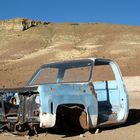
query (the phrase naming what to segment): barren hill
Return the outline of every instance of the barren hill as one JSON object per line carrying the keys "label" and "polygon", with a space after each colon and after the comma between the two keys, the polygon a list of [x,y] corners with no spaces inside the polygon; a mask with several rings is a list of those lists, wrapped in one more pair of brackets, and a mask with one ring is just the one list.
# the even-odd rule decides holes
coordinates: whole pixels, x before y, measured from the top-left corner
{"label": "barren hill", "polygon": [[[26,30],[21,30],[21,28],[16,28],[17,25],[24,26],[19,23],[24,21],[22,19],[15,19],[17,20],[0,21],[0,83],[1,87],[5,85],[7,87],[21,86],[25,84],[30,77],[41,64],[60,60],[73,59],[87,57],[101,57],[113,59],[118,63],[124,76],[140,76],[140,59],[139,55],[140,49],[140,27],[138,26],[117,25],[113,24],[95,23],[58,23],[38,22],[35,25],[35,21],[29,20],[26,19],[27,23],[34,23],[34,26],[28,26],[28,28],[23,28]],[[8,26],[14,26],[14,28],[8,28]],[[6,23],[10,21],[10,25]],[[3,24],[7,26],[4,28]]]}

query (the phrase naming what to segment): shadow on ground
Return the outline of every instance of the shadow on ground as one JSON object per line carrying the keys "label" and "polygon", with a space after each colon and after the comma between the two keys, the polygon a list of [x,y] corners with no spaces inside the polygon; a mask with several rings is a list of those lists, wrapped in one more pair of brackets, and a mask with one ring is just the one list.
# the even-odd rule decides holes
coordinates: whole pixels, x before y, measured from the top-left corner
{"label": "shadow on ground", "polygon": [[[35,136],[35,135],[37,136],[39,134],[46,134],[50,133],[48,134],[62,135],[62,138],[70,137],[79,136],[81,134],[83,134],[87,131],[84,131],[81,127],[77,126],[79,127],[73,126],[72,128],[70,124],[66,124],[68,125],[65,125],[65,127],[62,127],[58,126],[53,128],[47,129],[40,129],[28,134],[30,136]],[[128,118],[126,122],[124,123],[126,124],[115,126],[109,127],[99,128],[99,131],[97,132],[100,132],[116,129],[123,127],[127,127],[133,125],[134,125],[140,122],[140,109],[130,109],[129,112]],[[88,131],[92,134],[96,133],[95,132],[95,129]]]}
{"label": "shadow on ground", "polygon": [[[122,127],[127,127],[133,125],[134,125],[140,122],[140,109],[130,109],[129,112],[128,118],[125,124],[122,125],[109,127],[99,128],[99,132],[102,132],[103,131],[116,129]],[[52,134],[63,135],[65,136],[63,137],[70,137],[79,135],[85,133],[85,131],[83,129],[79,128],[68,128],[68,127],[64,129],[62,128],[57,128],[47,129],[47,132]],[[95,128],[94,130],[90,130],[89,132],[93,134],[95,133]]]}
{"label": "shadow on ground", "polygon": [[104,128],[100,128],[100,132],[103,131],[115,129],[123,127],[127,127],[133,125],[134,125],[140,122],[140,109],[131,109],[130,108],[129,113],[127,120],[124,124],[116,126],[108,127]]}
{"label": "shadow on ground", "polygon": [[130,108],[128,117],[127,121],[124,126],[127,126],[136,124],[140,122],[140,109],[131,109]]}

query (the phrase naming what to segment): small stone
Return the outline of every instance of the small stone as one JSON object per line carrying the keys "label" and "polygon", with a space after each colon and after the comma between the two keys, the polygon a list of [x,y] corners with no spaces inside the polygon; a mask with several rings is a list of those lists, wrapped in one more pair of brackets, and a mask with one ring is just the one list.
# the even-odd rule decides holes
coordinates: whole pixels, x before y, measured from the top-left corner
{"label": "small stone", "polygon": [[96,129],[95,134],[98,134],[99,133],[99,129]]}
{"label": "small stone", "polygon": [[80,134],[79,137],[85,137],[84,134]]}

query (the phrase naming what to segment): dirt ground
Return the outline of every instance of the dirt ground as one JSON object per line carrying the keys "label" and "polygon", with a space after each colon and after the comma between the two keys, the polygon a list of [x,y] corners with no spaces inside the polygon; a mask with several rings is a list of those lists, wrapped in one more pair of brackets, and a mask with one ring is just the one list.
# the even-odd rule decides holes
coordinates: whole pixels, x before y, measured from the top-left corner
{"label": "dirt ground", "polygon": [[29,79],[39,66],[45,63],[58,61],[62,60],[66,60],[82,58],[100,57],[105,58],[113,59],[118,63],[122,73],[125,76],[140,76],[140,59],[139,55],[140,49],[140,27],[138,26],[117,25],[113,24],[87,24],[89,23],[84,24],[50,23],[51,24],[34,27],[24,31],[18,31],[12,30],[8,31],[4,30],[0,30],[0,88],[7,87],[23,86]]}
{"label": "dirt ground", "polygon": [[45,63],[57,61],[62,60],[67,60],[71,59],[84,58],[99,57],[113,59],[118,63],[124,78],[129,95],[130,113],[127,122],[123,125],[110,128],[99,129],[100,132],[96,134],[90,132],[86,132],[81,134],[80,132],[76,133],[67,132],[59,131],[53,131],[40,134],[37,136],[30,137],[28,136],[17,136],[10,133],[0,133],[0,139],[5,140],[22,140],[26,139],[43,140],[49,139],[52,140],[58,139],[76,140],[81,139],[88,140],[92,139],[99,140],[104,139],[113,140],[117,140],[121,139],[126,140],[140,140],[140,85],[139,87],[140,80],[140,59],[139,55],[140,49],[140,27],[138,26],[117,25],[109,24],[101,24],[97,23],[93,24],[70,24],[66,23],[60,24],[50,23],[52,24],[46,25],[38,26],[25,31],[16,31],[12,30],[10,31],[0,30],[0,88],[19,87],[25,85],[30,78],[40,65]]}
{"label": "dirt ground", "polygon": [[69,140],[80,140],[78,139],[88,140],[92,139],[99,140],[104,139],[113,140],[117,140],[121,139],[126,140],[139,140],[140,138],[140,132],[139,134],[140,128],[140,85],[139,87],[140,80],[140,76],[136,76],[134,77],[124,77],[125,84],[129,94],[129,100],[130,110],[127,122],[124,125],[107,128],[99,129],[99,133],[94,134],[96,133],[88,132],[90,131],[84,133],[78,132],[77,133],[61,131],[60,130],[54,131],[46,131],[45,133],[39,134],[37,137],[36,135],[31,137],[27,136],[21,136],[13,135],[10,133],[0,133],[0,139],[5,140],[22,140],[27,139],[40,140],[44,140],[48,139],[53,140],[65,139]]}

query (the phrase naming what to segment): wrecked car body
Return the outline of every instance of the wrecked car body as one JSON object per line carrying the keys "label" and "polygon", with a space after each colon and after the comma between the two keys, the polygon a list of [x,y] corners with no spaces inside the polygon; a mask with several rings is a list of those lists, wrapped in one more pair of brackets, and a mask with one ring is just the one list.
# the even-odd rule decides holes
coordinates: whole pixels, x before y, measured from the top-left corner
{"label": "wrecked car body", "polygon": [[1,129],[5,127],[12,131],[23,132],[34,129],[38,128],[49,128],[53,127],[57,125],[65,125],[65,123],[69,123],[69,125],[74,125],[82,127],[85,131],[93,128],[111,126],[120,124],[125,122],[127,118],[128,114],[128,95],[119,69],[116,63],[111,60],[106,59],[94,58],[88,58],[90,59],[85,59],[66,61],[47,64],[42,65],[33,76],[26,86],[22,88],[18,89],[6,89],[0,90],[0,125]]}

